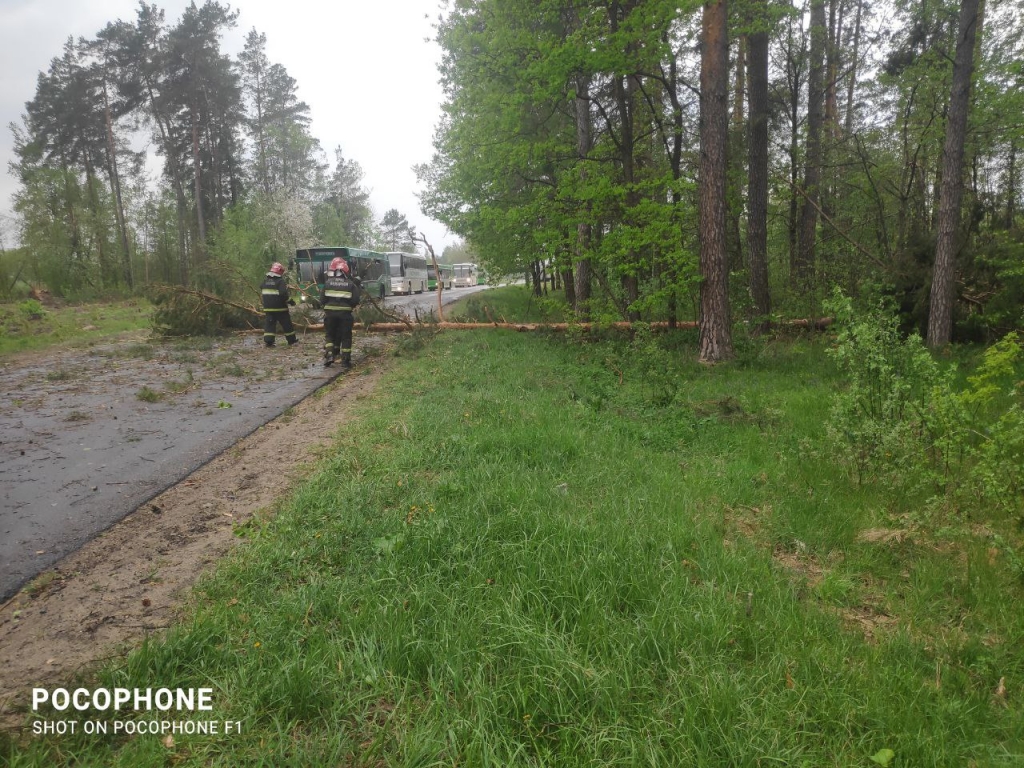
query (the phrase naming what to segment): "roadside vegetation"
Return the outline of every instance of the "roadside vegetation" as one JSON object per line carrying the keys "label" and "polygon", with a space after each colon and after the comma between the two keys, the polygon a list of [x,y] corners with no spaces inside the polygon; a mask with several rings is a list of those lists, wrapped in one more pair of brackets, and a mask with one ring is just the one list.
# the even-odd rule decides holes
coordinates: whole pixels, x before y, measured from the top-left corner
{"label": "roadside vegetation", "polygon": [[565,301],[563,291],[550,291],[541,297],[521,286],[514,285],[493,289],[462,298],[445,310],[445,318],[450,321],[467,322],[500,322],[504,321],[530,323],[557,322],[566,322],[573,314],[571,309]]}
{"label": "roadside vegetation", "polygon": [[46,305],[36,299],[26,298],[21,300],[0,304],[0,356],[22,351],[39,350],[60,345],[88,344],[119,333],[150,328],[151,307],[148,301],[138,298],[99,303]]}
{"label": "roadside vegetation", "polygon": [[[292,499],[237,531],[247,542],[197,587],[182,623],[101,672],[91,684],[109,687],[214,687],[215,711],[194,718],[242,721],[240,736],[49,737],[10,745],[10,765],[575,765],[1010,766],[1024,761],[1024,644],[1022,518],[1012,460],[1022,458],[1020,347],[1012,338],[994,352],[936,359],[915,340],[891,333],[890,315],[870,312],[845,320],[831,336],[741,338],[736,362],[711,368],[695,363],[696,332],[545,335],[484,330],[414,339],[419,350],[402,350],[386,380]],[[930,416],[963,406],[972,415],[969,430]],[[876,444],[884,421],[894,438]],[[858,402],[876,410],[857,419]]]}

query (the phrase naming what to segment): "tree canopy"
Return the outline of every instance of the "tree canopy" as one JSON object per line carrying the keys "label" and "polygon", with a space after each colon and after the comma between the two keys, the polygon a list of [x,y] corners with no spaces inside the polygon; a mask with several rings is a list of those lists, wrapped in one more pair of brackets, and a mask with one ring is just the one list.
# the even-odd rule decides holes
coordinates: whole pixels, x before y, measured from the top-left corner
{"label": "tree canopy", "polygon": [[[39,80],[20,125],[12,125],[17,159],[12,168],[21,182],[14,204],[23,251],[31,255],[23,274],[59,293],[99,293],[128,290],[151,283],[209,283],[227,265],[257,274],[267,260],[283,260],[297,248],[317,244],[378,245],[384,238],[358,163],[336,147],[332,164],[313,134],[311,109],[298,97],[299,85],[283,65],[268,59],[266,34],[251,29],[237,59],[223,52],[221,39],[237,22],[237,12],[217,0],[191,5],[171,24],[157,5],[140,2],[134,20],[109,23],[91,39],[69,39]],[[148,135],[162,162],[162,174],[155,184],[147,178],[145,153],[135,150],[140,132]]]}
{"label": "tree canopy", "polygon": [[[1024,39],[1021,2],[822,0],[735,0],[714,7],[660,0],[448,0],[435,25],[444,98],[432,156],[417,167],[422,210],[464,239],[465,247],[494,274],[526,273],[537,291],[558,286],[578,318],[698,320],[723,332],[736,320],[767,328],[775,318],[814,316],[836,285],[854,296],[884,297],[899,310],[906,329],[928,330],[931,344],[996,335],[1022,324],[1024,242],[1020,222]],[[20,187],[15,204],[21,242],[31,254],[30,277],[56,290],[125,290],[154,281],[191,283],[225,260],[241,265],[284,257],[297,247],[326,242],[396,250],[413,248],[405,211],[373,212],[359,163],[336,147],[330,160],[312,132],[313,115],[285,67],[268,59],[266,35],[253,28],[235,59],[222,50],[222,36],[237,23],[237,12],[218,0],[206,0],[170,23],[157,5],[140,2],[134,20],[109,23],[91,39],[69,40],[40,78],[20,124],[13,125]],[[135,136],[147,133],[162,162],[161,177],[151,184]],[[719,352],[708,359],[728,357],[726,337],[717,335]]]}
{"label": "tree canopy", "polygon": [[[556,0],[460,0],[449,4],[437,27],[446,97],[432,161],[420,167],[426,211],[469,240],[496,272],[528,271],[537,262],[562,285],[579,315],[604,306],[625,318],[669,319],[710,313],[701,297],[713,284],[723,291],[716,313],[767,323],[771,312],[802,316],[819,312],[822,299],[836,285],[855,295],[885,295],[900,309],[906,326],[926,330],[932,280],[948,265],[951,313],[958,338],[973,338],[1019,326],[1024,298],[1019,273],[1024,251],[1018,219],[1020,190],[1018,152],[1024,128],[1018,119],[1022,81],[1020,1],[990,7],[940,0],[882,5],[863,0],[736,0],[718,9],[725,26],[708,25],[707,7],[655,0],[608,0],[584,5]],[[721,244],[698,214],[710,183],[725,185]],[[954,80],[959,28],[975,31],[979,42],[965,80]],[[946,125],[963,115],[964,162],[946,172]],[[727,111],[727,151],[713,149],[721,130],[707,131],[718,103]],[[708,80],[700,55],[722,38],[728,50]],[[935,267],[940,219],[955,258]],[[944,184],[963,193],[942,218],[939,191]],[[724,256],[707,259],[708,249],[724,248]]]}

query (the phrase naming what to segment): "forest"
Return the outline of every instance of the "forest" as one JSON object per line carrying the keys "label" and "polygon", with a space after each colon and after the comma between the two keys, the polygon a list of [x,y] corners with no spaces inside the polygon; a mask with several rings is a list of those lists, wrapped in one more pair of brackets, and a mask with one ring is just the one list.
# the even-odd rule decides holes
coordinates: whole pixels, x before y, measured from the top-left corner
{"label": "forest", "polygon": [[[16,285],[30,283],[71,298],[96,298],[147,292],[154,285],[203,286],[228,293],[237,289],[230,277],[237,274],[257,275],[273,260],[285,261],[298,248],[320,243],[343,244],[390,250],[412,250],[407,217],[393,208],[382,215],[372,211],[361,165],[336,147],[331,161],[313,134],[311,108],[299,98],[299,85],[282,64],[268,60],[266,35],[254,29],[247,34],[244,48],[235,59],[223,52],[222,36],[237,24],[238,12],[226,4],[212,0],[189,6],[175,23],[155,4],[139,3],[134,20],[110,22],[91,39],[69,39],[39,80],[20,124],[13,124],[16,158],[10,170],[21,181],[14,203],[19,247],[6,254],[0,275],[8,299]],[[157,153],[158,179],[152,181],[153,161],[147,145]]]}
{"label": "forest", "polygon": [[[1019,223],[1019,148],[1024,140],[1021,11],[1019,1],[734,0],[687,6],[675,1],[455,0],[444,3],[435,25],[445,99],[432,157],[417,168],[423,212],[450,227],[492,274],[525,275],[539,289],[549,281],[561,290],[575,320],[701,320],[701,359],[731,358],[734,322],[763,330],[777,320],[818,316],[835,289],[873,306],[880,301],[936,348],[952,341],[993,341],[1020,326],[1024,304],[1024,240]],[[221,35],[238,21],[229,5],[207,0],[170,23],[157,5],[140,2],[135,20],[111,22],[91,39],[70,40],[44,73],[15,133],[19,188],[15,202],[20,248],[3,260],[3,283],[9,292],[19,276],[58,293],[134,293],[154,284],[211,285],[230,292],[224,274],[253,271],[304,246],[335,243],[392,250],[413,247],[407,216],[393,209],[378,220],[370,207],[360,165],[337,148],[330,163],[312,132],[312,114],[284,65],[268,61],[265,35],[252,29],[237,60],[221,51]],[[156,184],[149,182],[139,136],[155,145],[163,169]]]}
{"label": "forest", "polygon": [[457,2],[439,26],[447,100],[432,162],[419,168],[426,211],[468,239],[500,272],[553,270],[578,315],[610,313],[618,319],[702,318],[702,356],[713,360],[730,356],[729,322],[742,320],[763,327],[778,317],[813,316],[835,288],[870,303],[882,301],[899,313],[904,331],[918,330],[933,345],[997,337],[1021,324],[1023,254],[1018,216],[1022,120],[1021,11],[1019,3],[839,0],[784,3],[756,0],[695,4],[634,0],[583,2]]}

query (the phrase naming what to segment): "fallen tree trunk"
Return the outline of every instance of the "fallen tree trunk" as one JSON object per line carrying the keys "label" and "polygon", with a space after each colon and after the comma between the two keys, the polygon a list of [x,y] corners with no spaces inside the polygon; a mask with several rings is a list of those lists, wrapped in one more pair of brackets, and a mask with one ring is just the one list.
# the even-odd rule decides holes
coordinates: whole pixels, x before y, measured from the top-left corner
{"label": "fallen tree trunk", "polygon": [[[495,328],[522,332],[546,330],[551,331],[566,331],[571,328],[587,331],[594,329],[611,329],[630,330],[633,326],[642,324],[622,321],[604,324],[585,323],[520,323],[500,322],[482,323],[451,322],[425,323],[414,326],[403,323],[373,323],[368,326],[357,324],[355,330],[370,333],[383,333],[408,331],[416,327],[443,330],[475,330]],[[816,330],[822,330],[832,325],[833,317],[823,317],[815,320],[799,319],[782,322],[777,325],[789,328],[810,328]],[[696,322],[676,322],[675,329],[694,329],[698,327]],[[670,325],[666,322],[654,322],[645,325],[656,330],[668,330]],[[322,330],[323,324],[308,325],[307,330]]]}

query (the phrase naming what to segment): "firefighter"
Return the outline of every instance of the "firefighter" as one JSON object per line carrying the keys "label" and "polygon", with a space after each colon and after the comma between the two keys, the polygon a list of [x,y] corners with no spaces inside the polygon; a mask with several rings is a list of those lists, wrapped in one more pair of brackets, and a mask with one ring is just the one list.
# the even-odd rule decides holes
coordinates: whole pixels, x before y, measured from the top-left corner
{"label": "firefighter", "polygon": [[351,368],[351,356],[353,325],[353,312],[361,299],[361,289],[357,281],[350,273],[350,266],[344,258],[336,257],[330,262],[321,293],[321,305],[324,311],[325,342],[324,347],[324,365],[329,366],[340,358],[342,366],[347,369]]}
{"label": "firefighter", "polygon": [[266,348],[274,347],[276,338],[276,328],[279,323],[290,348],[298,343],[288,307],[295,306],[295,301],[290,298],[284,268],[282,264],[275,262],[271,266],[261,287],[262,302],[265,315],[264,334],[264,341]]}

